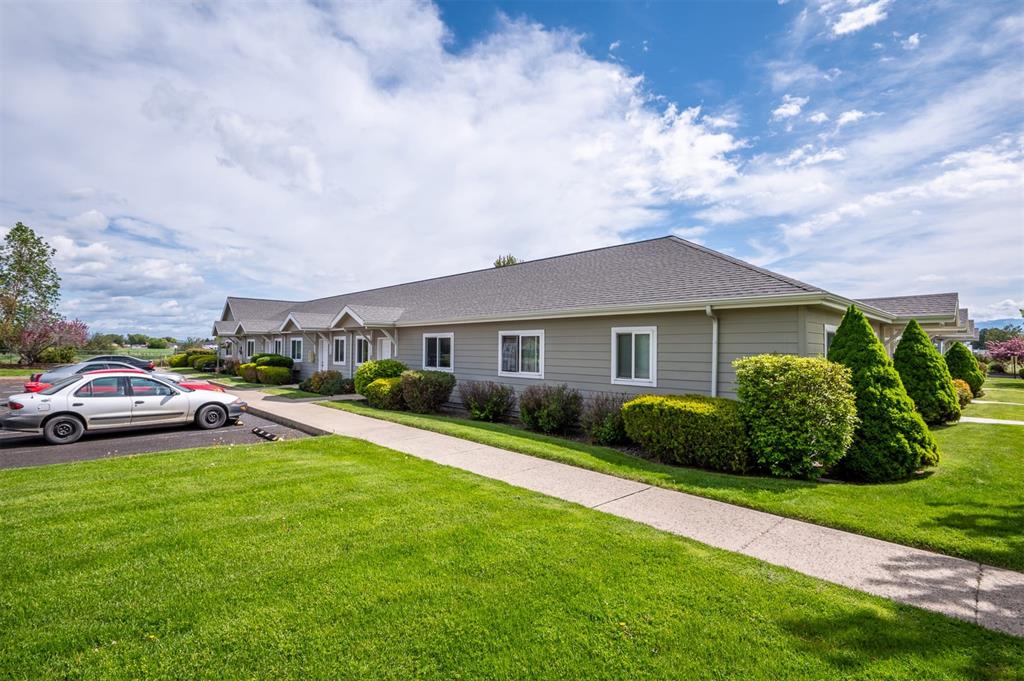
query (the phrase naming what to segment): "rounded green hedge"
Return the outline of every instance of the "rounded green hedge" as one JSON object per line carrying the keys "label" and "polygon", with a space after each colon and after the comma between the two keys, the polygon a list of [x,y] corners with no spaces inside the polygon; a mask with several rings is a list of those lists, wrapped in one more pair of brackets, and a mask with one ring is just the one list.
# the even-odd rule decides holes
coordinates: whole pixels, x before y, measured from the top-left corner
{"label": "rounded green hedge", "polygon": [[402,379],[398,377],[378,378],[364,388],[364,394],[370,406],[381,409],[394,410],[404,409],[405,405],[403,400]]}
{"label": "rounded green hedge", "polygon": [[253,363],[245,363],[238,366],[237,372],[239,376],[249,382],[255,383],[259,381],[257,370],[257,366]]}
{"label": "rounded green hedge", "polygon": [[456,383],[454,375],[448,372],[421,370],[404,371],[400,376],[403,399],[409,410],[419,413],[427,413],[439,411],[442,405],[448,401]]}
{"label": "rounded green hedge", "polygon": [[201,370],[206,363],[216,360],[216,356],[212,354],[207,355],[196,355],[191,358],[190,365],[197,370]]}
{"label": "rounded green hedge", "polygon": [[961,415],[959,403],[950,373],[944,360],[916,320],[912,320],[905,329],[894,353],[893,361],[905,388],[925,422],[929,424],[937,424],[958,421]]}
{"label": "rounded green hedge", "polygon": [[283,385],[292,382],[292,370],[286,367],[268,366],[261,366],[257,365],[256,370],[259,382],[270,385]]}
{"label": "rounded green hedge", "polygon": [[279,354],[263,354],[257,358],[249,360],[259,366],[282,367],[292,369],[294,364],[294,360]]}
{"label": "rounded green hedge", "polygon": [[850,382],[851,372],[845,367],[822,358],[799,357],[790,355],[757,355],[734,361],[738,386],[737,392],[751,452],[760,466],[776,476],[809,479],[817,478],[831,470],[844,455],[851,444],[857,422],[855,398]]}
{"label": "rounded green hedge", "polygon": [[663,462],[695,466],[733,473],[743,473],[753,468],[753,460],[748,450],[744,425],[739,403],[732,400],[694,395],[644,395],[625,403],[622,409],[626,432],[633,441]]}
{"label": "rounded green hedge", "polygon": [[408,367],[400,361],[393,359],[373,360],[363,363],[357,370],[354,379],[355,391],[360,394],[366,396],[365,390],[368,385],[379,378],[390,378],[399,377]]}

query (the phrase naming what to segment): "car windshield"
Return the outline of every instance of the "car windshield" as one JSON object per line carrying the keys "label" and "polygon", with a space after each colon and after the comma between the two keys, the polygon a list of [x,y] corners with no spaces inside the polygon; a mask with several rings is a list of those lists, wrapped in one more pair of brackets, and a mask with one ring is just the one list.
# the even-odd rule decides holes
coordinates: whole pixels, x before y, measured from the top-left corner
{"label": "car windshield", "polygon": [[75,375],[70,377],[60,379],[48,387],[40,391],[39,394],[44,395],[51,395],[55,394],[67,386],[80,380],[80,376]]}

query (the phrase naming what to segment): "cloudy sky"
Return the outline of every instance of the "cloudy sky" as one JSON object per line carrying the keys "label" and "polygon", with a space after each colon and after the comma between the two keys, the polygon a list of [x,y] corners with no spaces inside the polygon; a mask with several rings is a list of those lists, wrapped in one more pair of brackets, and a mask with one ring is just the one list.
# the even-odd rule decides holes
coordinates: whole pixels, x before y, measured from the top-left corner
{"label": "cloudy sky", "polygon": [[532,258],[673,233],[852,297],[958,290],[977,319],[1013,316],[1024,301],[1024,15],[1019,4],[850,0],[725,3],[361,3],[22,3],[7,0],[0,9],[0,231],[20,220],[43,233],[55,248],[64,284],[62,309],[98,330],[205,335],[227,294],[302,299],[488,266],[501,252]]}

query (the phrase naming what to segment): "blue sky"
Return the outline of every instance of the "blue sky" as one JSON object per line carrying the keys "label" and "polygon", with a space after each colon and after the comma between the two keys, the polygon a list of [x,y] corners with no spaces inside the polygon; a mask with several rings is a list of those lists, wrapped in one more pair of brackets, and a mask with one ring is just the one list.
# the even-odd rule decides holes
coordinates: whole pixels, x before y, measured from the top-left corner
{"label": "blue sky", "polygon": [[226,295],[307,298],[487,266],[499,252],[531,258],[674,233],[851,297],[957,290],[978,319],[1007,317],[1024,304],[1024,15],[1018,3],[905,2],[898,0],[790,0],[786,2],[528,3],[483,2],[122,4],[11,2],[0,5],[0,230],[20,219],[43,233],[57,248],[65,311],[102,330],[181,335],[205,334]]}

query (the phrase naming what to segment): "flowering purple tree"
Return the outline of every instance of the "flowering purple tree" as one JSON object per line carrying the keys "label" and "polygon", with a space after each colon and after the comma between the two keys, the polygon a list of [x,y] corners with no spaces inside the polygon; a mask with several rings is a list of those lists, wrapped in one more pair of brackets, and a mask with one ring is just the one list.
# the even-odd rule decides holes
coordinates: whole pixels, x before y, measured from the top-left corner
{"label": "flowering purple tree", "polygon": [[55,314],[39,314],[23,325],[13,340],[11,349],[18,353],[23,364],[31,364],[37,362],[42,352],[51,347],[63,347],[82,348],[88,340],[88,326],[80,320],[67,320]]}
{"label": "flowering purple tree", "polygon": [[1018,366],[1024,363],[1024,338],[1017,337],[1002,341],[992,341],[987,344],[987,351],[993,359],[1003,362],[1012,362],[1013,374],[1016,375]]}

